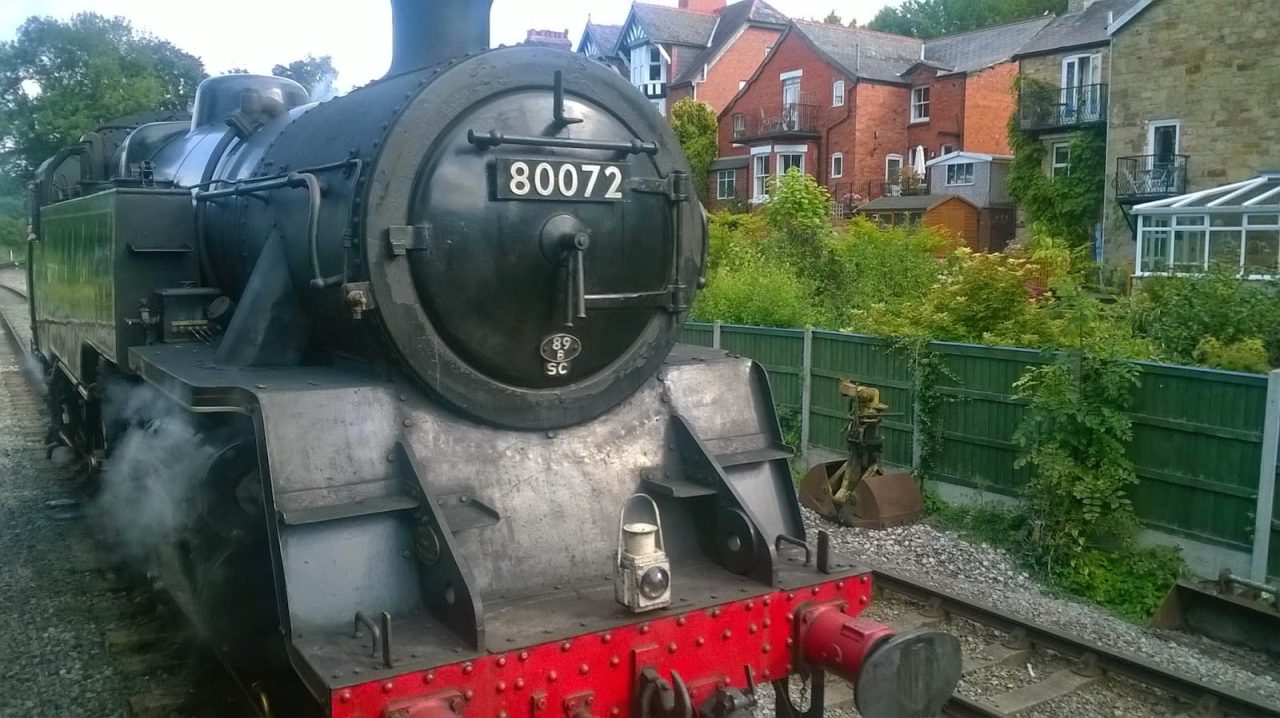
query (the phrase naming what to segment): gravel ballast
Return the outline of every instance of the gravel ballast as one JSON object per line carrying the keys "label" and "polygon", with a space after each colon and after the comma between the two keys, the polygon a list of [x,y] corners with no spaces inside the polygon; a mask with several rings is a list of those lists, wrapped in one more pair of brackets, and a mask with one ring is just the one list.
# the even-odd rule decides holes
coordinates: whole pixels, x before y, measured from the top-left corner
{"label": "gravel ballast", "polygon": [[1018,566],[1014,558],[1005,552],[983,544],[974,544],[925,524],[881,530],[852,529],[828,522],[802,508],[811,534],[822,528],[831,534],[833,549],[871,566],[919,580],[968,598],[979,600],[1011,615],[1025,618],[1147,659],[1187,675],[1280,703],[1280,663],[1261,654],[1223,645],[1203,638],[1167,637],[1127,622],[1097,607],[1054,596]]}
{"label": "gravel ballast", "polygon": [[107,651],[105,638],[108,631],[119,628],[118,617],[137,612],[128,594],[93,589],[94,576],[77,565],[74,548],[89,543],[88,533],[75,508],[76,489],[74,472],[46,460],[43,447],[44,427],[41,398],[30,390],[12,347],[12,338],[0,332],[0,461],[0,716],[129,716],[129,698],[166,680],[159,676],[141,676],[120,666],[121,659]]}

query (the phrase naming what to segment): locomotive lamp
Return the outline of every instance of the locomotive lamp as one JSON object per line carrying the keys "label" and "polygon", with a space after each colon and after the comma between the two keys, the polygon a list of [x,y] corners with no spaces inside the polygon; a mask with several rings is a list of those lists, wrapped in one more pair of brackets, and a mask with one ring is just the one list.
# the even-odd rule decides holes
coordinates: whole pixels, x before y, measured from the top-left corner
{"label": "locomotive lamp", "polygon": [[[653,499],[645,494],[636,493],[624,502],[619,519],[619,534],[614,584],[616,600],[636,613],[667,607],[671,602],[670,562],[666,554],[658,509]],[[627,523],[627,509],[637,499],[647,500],[652,510],[653,523],[641,522]]]}

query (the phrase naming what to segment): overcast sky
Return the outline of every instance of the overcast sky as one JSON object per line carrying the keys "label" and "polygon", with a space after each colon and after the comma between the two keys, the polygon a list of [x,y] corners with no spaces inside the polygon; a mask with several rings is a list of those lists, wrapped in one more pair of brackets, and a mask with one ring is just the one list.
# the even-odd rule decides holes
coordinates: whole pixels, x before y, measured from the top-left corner
{"label": "overcast sky", "polygon": [[[236,67],[266,73],[275,63],[286,63],[307,54],[332,55],[339,74],[337,85],[344,90],[382,75],[389,63],[389,3],[385,0],[356,0],[323,2],[299,0],[220,0],[214,3],[167,0],[0,0],[0,41],[12,39],[18,26],[30,15],[45,15],[65,19],[78,12],[89,11],[127,17],[136,27],[168,40],[202,59],[211,75]],[[630,0],[493,0],[492,44],[520,42],[529,28],[568,30],[575,45],[589,14],[595,22],[621,24],[630,6]],[[901,0],[769,0],[774,7],[791,17],[821,19],[834,9],[844,20],[869,21],[880,7]],[[676,0],[650,0],[656,4],[676,5]]]}

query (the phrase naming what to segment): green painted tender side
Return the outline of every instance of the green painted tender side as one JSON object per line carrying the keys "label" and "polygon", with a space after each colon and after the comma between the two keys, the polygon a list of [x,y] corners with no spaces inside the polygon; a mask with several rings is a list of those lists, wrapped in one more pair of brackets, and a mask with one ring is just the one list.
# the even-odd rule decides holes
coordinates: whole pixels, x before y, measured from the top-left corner
{"label": "green painted tender side", "polygon": [[199,279],[191,195],[185,190],[118,188],[41,207],[38,240],[33,244],[30,288],[38,345],[47,360],[59,363],[77,382],[90,383],[95,354],[127,371],[127,348],[146,342],[146,328],[139,320],[156,289],[179,286]]}

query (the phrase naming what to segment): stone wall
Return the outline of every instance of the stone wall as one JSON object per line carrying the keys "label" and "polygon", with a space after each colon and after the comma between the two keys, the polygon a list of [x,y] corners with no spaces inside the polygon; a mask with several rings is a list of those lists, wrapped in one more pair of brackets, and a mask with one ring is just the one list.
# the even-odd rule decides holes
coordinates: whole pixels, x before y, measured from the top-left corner
{"label": "stone wall", "polygon": [[1180,120],[1178,153],[1187,155],[1187,192],[1196,191],[1247,179],[1261,170],[1280,168],[1280,4],[1275,0],[1233,0],[1229,2],[1206,2],[1202,0],[1158,0],[1114,35],[1110,73],[1110,119],[1107,157],[1108,178],[1104,228],[1105,258],[1108,264],[1128,264],[1132,270],[1134,244],[1132,232],[1114,198],[1113,183],[1117,157],[1150,154],[1148,131],[1151,121]]}

